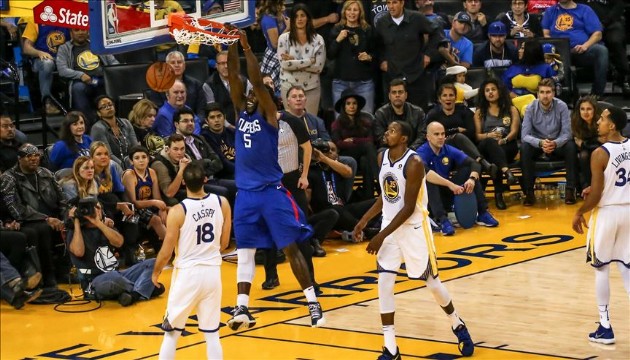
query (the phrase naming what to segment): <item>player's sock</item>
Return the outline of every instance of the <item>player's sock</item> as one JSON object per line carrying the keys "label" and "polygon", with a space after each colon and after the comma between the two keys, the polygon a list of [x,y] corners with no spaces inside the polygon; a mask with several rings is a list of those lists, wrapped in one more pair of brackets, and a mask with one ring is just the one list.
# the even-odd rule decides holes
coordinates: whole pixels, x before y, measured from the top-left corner
{"label": "player's sock", "polygon": [[181,334],[180,331],[175,330],[173,331],[165,332],[163,340],[160,349],[159,355],[159,359],[174,359],[175,357],[176,347],[177,341]]}
{"label": "player's sock", "polygon": [[243,306],[248,307],[249,301],[249,295],[247,294],[238,294],[237,297],[237,306]]}
{"label": "player's sock", "polygon": [[450,300],[446,306],[441,306],[443,310],[447,315],[451,321],[453,330],[457,328],[458,326],[463,324],[452,303]]}
{"label": "player's sock", "polygon": [[598,305],[600,323],[602,326],[606,328],[610,328],[610,321],[608,308],[608,304],[604,304],[606,305]]}
{"label": "player's sock", "polygon": [[397,352],[397,347],[395,333],[395,326],[393,325],[383,325],[384,343],[385,346],[392,355],[395,355]]}
{"label": "player's sock", "polygon": [[219,339],[219,335],[218,331],[216,332],[208,333],[204,332],[204,337],[206,342],[207,350],[206,348],[207,355],[207,359],[223,359],[222,347]]}
{"label": "player's sock", "polygon": [[317,299],[313,285],[303,290],[304,293],[307,300],[307,302],[317,302]]}

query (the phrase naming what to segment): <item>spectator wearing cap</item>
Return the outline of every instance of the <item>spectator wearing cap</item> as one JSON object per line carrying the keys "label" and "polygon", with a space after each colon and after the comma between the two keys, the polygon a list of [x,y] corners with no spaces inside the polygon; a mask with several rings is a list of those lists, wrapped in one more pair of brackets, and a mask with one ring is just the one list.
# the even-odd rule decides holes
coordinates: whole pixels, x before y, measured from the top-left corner
{"label": "spectator wearing cap", "polygon": [[487,29],[488,25],[488,21],[485,14],[481,12],[482,2],[481,0],[463,0],[463,6],[466,14],[470,16],[471,22],[471,28],[467,36],[471,41],[478,42],[484,41],[486,38]]}
{"label": "spectator wearing cap", "polygon": [[449,66],[460,65],[468,68],[472,65],[473,57],[473,44],[465,35],[470,32],[472,25],[471,17],[466,12],[462,11],[457,13],[453,19],[451,29],[449,30],[444,30],[445,36],[450,41],[450,53],[446,60]]}
{"label": "spectator wearing cap", "polygon": [[465,100],[468,100],[478,95],[478,89],[473,89],[471,85],[466,84],[466,79],[467,69],[461,65],[457,65],[446,68],[446,76],[442,79],[441,84],[452,83],[455,87],[457,91],[456,94],[456,103],[464,103]]}
{"label": "spectator wearing cap", "polygon": [[552,69],[554,74],[552,78],[555,84],[556,96],[560,96],[562,89],[562,82],[564,78],[564,65],[559,54],[556,51],[555,46],[549,43],[545,43],[543,46],[543,50],[545,62],[550,65]]}
{"label": "spectator wearing cap", "polygon": [[544,37],[563,38],[568,38],[570,43],[572,63],[578,66],[592,68],[594,80],[591,89],[591,93],[599,97],[603,96],[605,90],[608,67],[608,49],[600,43],[602,36],[602,25],[594,11],[586,5],[576,3],[572,0],[561,0],[558,4],[547,9],[543,15],[542,24]]}
{"label": "spectator wearing cap", "polygon": [[347,89],[342,93],[340,98],[335,105],[335,110],[340,114],[331,126],[331,133],[332,141],[337,145],[340,155],[350,156],[354,158],[359,165],[359,170],[363,175],[363,182],[364,198],[373,198],[378,188],[376,185],[379,170],[377,162],[377,154],[374,142],[373,132],[374,120],[372,115],[361,111],[365,105],[366,100],[351,89]]}
{"label": "spectator wearing cap", "polygon": [[406,82],[409,101],[416,105],[422,107],[426,107],[433,96],[433,75],[425,70],[431,61],[431,53],[437,52],[443,39],[440,33],[440,28],[434,24],[423,15],[416,11],[405,9],[405,2],[400,0],[391,0],[387,2],[389,14],[381,16],[375,24],[376,46],[377,57],[380,68],[385,74],[383,81],[384,85],[396,78],[403,78]]}
{"label": "spectator wearing cap", "polygon": [[473,57],[473,66],[489,68],[505,66],[509,66],[518,60],[518,51],[510,42],[506,42],[507,30],[506,25],[499,21],[495,21],[488,26],[488,40],[482,43],[482,45],[476,48]]}
{"label": "spectator wearing cap", "polygon": [[0,176],[0,201],[6,206],[2,215],[11,220],[15,220],[20,223],[22,229],[30,228],[37,239],[37,249],[41,264],[45,287],[56,287],[51,249],[52,237],[54,233],[62,231],[64,227],[63,220],[67,205],[64,195],[60,186],[55,180],[53,173],[49,170],[40,166],[41,154],[38,148],[32,144],[26,143],[18,147],[18,163]]}
{"label": "spectator wearing cap", "polygon": [[526,11],[527,9],[528,0],[511,0],[511,10],[505,13],[500,19],[505,25],[508,31],[507,38],[512,39],[517,39],[538,37],[542,37],[542,30],[539,17],[536,15],[531,14]]}

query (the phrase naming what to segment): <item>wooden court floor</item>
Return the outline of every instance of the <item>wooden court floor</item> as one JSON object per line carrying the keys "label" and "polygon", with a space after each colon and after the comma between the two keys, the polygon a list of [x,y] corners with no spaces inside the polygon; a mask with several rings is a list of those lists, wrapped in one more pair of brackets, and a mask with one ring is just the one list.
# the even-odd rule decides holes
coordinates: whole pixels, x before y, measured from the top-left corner
{"label": "wooden court floor", "polygon": [[[611,319],[618,344],[607,346],[590,344],[586,335],[595,329],[598,318],[594,292],[594,271],[585,263],[584,238],[572,232],[570,222],[576,206],[555,205],[527,208],[513,204],[507,211],[492,211],[502,225],[493,229],[478,227],[466,230],[458,229],[454,237],[434,235],[440,263],[440,276],[451,294],[457,310],[466,322],[477,346],[473,357],[480,359],[630,359],[630,304],[616,267],[611,270]],[[263,268],[258,266],[252,293],[251,308],[258,322],[256,328],[236,333],[223,326],[220,331],[225,359],[375,359],[380,353],[382,344],[374,257],[365,252],[365,244],[350,244],[328,240],[324,245],[328,253],[326,258],[315,258],[316,276],[324,291],[321,302],[326,311],[327,323],[324,328],[310,328],[303,296],[286,263],[279,265],[281,287],[268,291],[261,290],[260,285],[264,279]],[[6,359],[156,359],[163,333],[159,329],[167,298],[163,297],[124,308],[112,301],[104,302],[98,310],[95,303],[61,306],[57,312],[52,306],[29,305],[18,312],[4,302],[0,307],[1,324],[0,357]],[[404,358],[454,359],[459,357],[455,337],[450,330],[449,322],[422,282],[407,280],[402,269],[396,287],[396,327],[399,345]],[[178,344],[177,358],[182,359],[201,359],[205,357],[205,344],[192,316]],[[228,321],[230,308],[236,302],[235,264],[223,262],[223,322]],[[169,287],[171,270],[163,271],[162,280]],[[66,288],[74,294],[80,294],[76,284]]]}

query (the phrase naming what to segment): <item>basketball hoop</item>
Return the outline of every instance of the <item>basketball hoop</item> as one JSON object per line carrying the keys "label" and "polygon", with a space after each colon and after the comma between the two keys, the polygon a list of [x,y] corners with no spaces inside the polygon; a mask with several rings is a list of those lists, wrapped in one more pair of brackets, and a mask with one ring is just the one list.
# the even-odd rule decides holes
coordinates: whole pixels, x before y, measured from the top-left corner
{"label": "basketball hoop", "polygon": [[168,24],[170,33],[178,44],[204,44],[208,45],[217,44],[224,44],[229,45],[239,40],[238,29],[229,30],[221,23],[202,18],[197,18],[181,13],[173,13],[168,15]]}

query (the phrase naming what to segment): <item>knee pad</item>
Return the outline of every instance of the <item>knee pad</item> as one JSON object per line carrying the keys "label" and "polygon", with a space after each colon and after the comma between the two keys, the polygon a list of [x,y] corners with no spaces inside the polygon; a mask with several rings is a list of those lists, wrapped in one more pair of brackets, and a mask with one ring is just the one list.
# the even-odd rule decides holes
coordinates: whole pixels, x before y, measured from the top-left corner
{"label": "knee pad", "polygon": [[255,255],[256,249],[238,249],[237,252],[238,256],[237,277],[237,283],[244,282],[248,283],[252,283],[255,271]]}
{"label": "knee pad", "polygon": [[395,311],[395,306],[394,289],[396,274],[381,272],[378,279],[379,305],[380,313],[384,314],[391,313]]}

